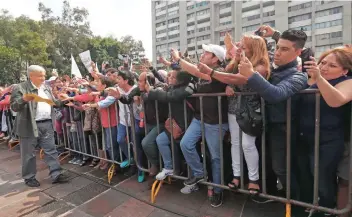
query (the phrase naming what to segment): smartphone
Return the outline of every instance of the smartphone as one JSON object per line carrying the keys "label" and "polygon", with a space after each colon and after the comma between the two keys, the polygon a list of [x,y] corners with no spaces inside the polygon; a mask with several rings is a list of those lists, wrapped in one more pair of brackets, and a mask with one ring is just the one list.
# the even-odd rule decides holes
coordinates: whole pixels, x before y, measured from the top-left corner
{"label": "smartphone", "polygon": [[158,49],[157,54],[159,57],[162,57],[162,55],[160,51]]}
{"label": "smartphone", "polygon": [[195,51],[196,56],[197,60],[198,64],[199,62],[199,57],[197,51]]}
{"label": "smartphone", "polygon": [[188,50],[187,47],[184,53],[184,57],[188,57]]}

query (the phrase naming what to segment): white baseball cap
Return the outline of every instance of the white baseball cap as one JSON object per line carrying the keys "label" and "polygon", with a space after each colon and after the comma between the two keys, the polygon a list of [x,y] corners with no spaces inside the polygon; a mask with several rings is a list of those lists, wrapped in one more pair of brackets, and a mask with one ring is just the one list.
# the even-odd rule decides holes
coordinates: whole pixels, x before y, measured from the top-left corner
{"label": "white baseball cap", "polygon": [[226,52],[224,48],[218,45],[211,44],[205,45],[207,44],[202,44],[202,47],[204,51],[210,52],[212,53],[222,62],[224,61],[226,56]]}

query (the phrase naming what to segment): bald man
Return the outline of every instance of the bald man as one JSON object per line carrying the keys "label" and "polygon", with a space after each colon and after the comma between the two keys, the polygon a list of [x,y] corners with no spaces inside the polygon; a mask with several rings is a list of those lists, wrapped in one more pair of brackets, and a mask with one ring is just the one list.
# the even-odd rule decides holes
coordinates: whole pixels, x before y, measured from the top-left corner
{"label": "bald man", "polygon": [[23,82],[16,86],[12,92],[10,104],[13,111],[17,112],[15,127],[16,132],[20,139],[22,167],[22,176],[27,186],[32,187],[39,187],[40,183],[36,179],[36,159],[35,150],[38,145],[44,150],[44,159],[49,168],[52,184],[68,182],[68,178],[61,173],[61,167],[58,158],[58,153],[55,146],[53,123],[53,109],[49,104],[42,102],[34,102],[32,97],[25,96],[25,94],[33,93],[43,98],[50,99],[54,102],[56,106],[63,106],[62,102],[54,98],[51,89],[44,84],[46,72],[43,67],[36,65],[31,65],[28,69],[29,81]]}

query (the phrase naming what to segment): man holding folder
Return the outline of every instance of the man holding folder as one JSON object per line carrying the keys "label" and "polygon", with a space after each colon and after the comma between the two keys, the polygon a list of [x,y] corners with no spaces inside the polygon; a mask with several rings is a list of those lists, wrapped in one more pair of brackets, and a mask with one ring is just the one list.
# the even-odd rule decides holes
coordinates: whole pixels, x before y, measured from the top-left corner
{"label": "man holding folder", "polygon": [[[64,105],[61,101],[54,98],[50,87],[44,84],[46,71],[43,67],[36,65],[31,65],[28,69],[29,80],[21,83],[17,85],[12,92],[11,99],[11,109],[17,113],[15,128],[17,134],[20,138],[21,155],[22,165],[22,176],[25,181],[25,184],[30,187],[39,187],[40,183],[36,179],[36,161],[35,148],[39,145],[43,150],[45,155],[44,159],[49,168],[51,178],[53,184],[67,182],[68,178],[61,173],[61,167],[58,158],[58,153],[55,146],[53,123],[54,110],[48,102],[52,101],[56,106],[60,106]],[[38,101],[36,98],[47,99]],[[32,96],[34,94],[40,97]]]}

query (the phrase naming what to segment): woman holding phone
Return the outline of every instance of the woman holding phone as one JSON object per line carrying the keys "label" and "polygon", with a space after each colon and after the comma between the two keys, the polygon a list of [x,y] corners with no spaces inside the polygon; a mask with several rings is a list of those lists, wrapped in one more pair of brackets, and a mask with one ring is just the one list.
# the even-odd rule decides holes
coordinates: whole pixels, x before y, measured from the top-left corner
{"label": "woman holding phone", "polygon": [[[237,48],[235,55],[227,67],[228,72],[238,73],[241,69],[240,61],[246,59],[250,60],[256,71],[260,73],[263,77],[268,78],[270,75],[270,65],[266,44],[263,38],[255,35],[242,36],[243,37]],[[240,187],[240,157],[239,130],[240,128],[236,114],[238,115],[240,99],[233,92],[253,92],[245,83],[241,85],[237,84],[227,86],[226,91],[228,98],[228,109],[229,127],[231,135],[231,153],[232,157],[233,179],[228,185],[231,189],[236,190]],[[249,184],[248,189],[253,196],[259,193],[260,189],[258,181],[259,179],[259,158],[258,151],[255,144],[256,134],[242,132],[242,147],[248,168]],[[260,117],[260,97],[257,95],[249,95],[247,96],[242,96],[241,102],[244,101],[251,110],[256,112]]]}
{"label": "woman holding phone", "polygon": [[[336,176],[337,178],[337,167],[343,155],[345,142],[349,141],[349,123],[351,113],[349,103],[352,99],[352,81],[351,77],[352,61],[352,48],[336,48],[323,53],[317,62],[313,57],[308,61],[304,65],[310,77],[308,81],[311,89],[318,89],[321,95],[320,100],[320,119],[319,150],[319,184],[318,188],[319,198],[319,205],[328,208],[335,208],[336,203],[337,187]],[[301,152],[300,157],[300,176],[302,179],[300,187],[301,191],[301,200],[309,203],[313,203],[313,189],[314,161],[315,155],[314,151],[315,133],[315,108],[316,102],[314,94],[305,94],[301,97],[300,118],[300,132],[299,143]],[[349,177],[349,172],[342,177],[338,177],[341,184],[341,178]],[[317,213],[313,216],[324,216],[324,213]],[[345,208],[341,206],[337,208]]]}

